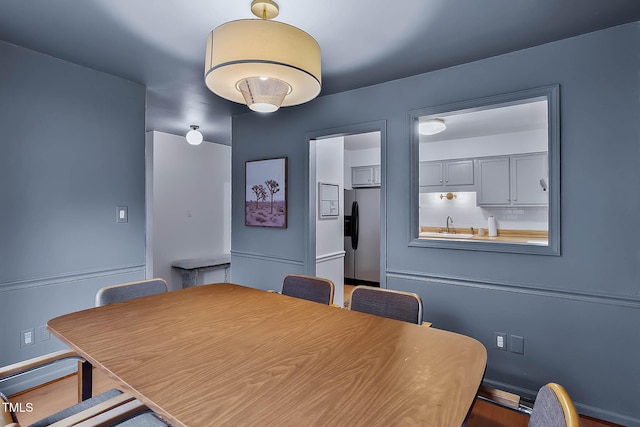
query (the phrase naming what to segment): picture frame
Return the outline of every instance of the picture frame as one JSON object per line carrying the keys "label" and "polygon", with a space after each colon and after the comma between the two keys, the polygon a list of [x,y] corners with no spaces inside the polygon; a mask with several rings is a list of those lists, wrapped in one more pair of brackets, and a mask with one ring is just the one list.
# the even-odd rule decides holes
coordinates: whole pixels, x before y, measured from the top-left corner
{"label": "picture frame", "polygon": [[318,213],[320,219],[337,219],[339,216],[339,185],[337,184],[319,182],[318,197]]}
{"label": "picture frame", "polygon": [[277,228],[287,228],[287,157],[245,161],[245,226]]}

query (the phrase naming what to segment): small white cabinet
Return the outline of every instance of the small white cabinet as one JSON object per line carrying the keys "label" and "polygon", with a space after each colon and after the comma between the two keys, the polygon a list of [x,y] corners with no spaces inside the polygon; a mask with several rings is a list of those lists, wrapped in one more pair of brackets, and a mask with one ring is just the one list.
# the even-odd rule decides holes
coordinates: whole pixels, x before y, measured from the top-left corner
{"label": "small white cabinet", "polygon": [[477,201],[478,206],[511,206],[515,205],[530,206],[548,206],[547,180],[547,153],[535,153],[529,154],[476,159],[478,188]]}
{"label": "small white cabinet", "polygon": [[448,161],[444,163],[444,172],[445,184],[446,186],[463,185],[474,185],[473,160],[459,160],[457,161]]}
{"label": "small white cabinet", "polygon": [[381,182],[381,174],[380,165],[373,165],[369,166],[360,166],[351,168],[352,176],[352,187],[365,187],[380,186]]}
{"label": "small white cabinet", "polygon": [[432,186],[443,186],[443,162],[421,162],[419,169],[419,187]]}
{"label": "small white cabinet", "polygon": [[[466,187],[471,192],[474,184],[474,165],[473,160],[468,159],[464,160],[452,160],[440,161],[420,162],[419,173],[419,185],[422,192],[445,190],[445,188],[449,191],[464,191]],[[455,189],[448,187],[456,187]]]}
{"label": "small white cabinet", "polygon": [[373,167],[373,181],[375,185],[381,185],[381,169],[380,165],[376,165],[374,166]]}
{"label": "small white cabinet", "polygon": [[496,158],[481,158],[476,160],[477,164],[478,183],[477,200],[477,205],[506,205],[510,204],[510,161],[509,157],[498,157]]}
{"label": "small white cabinet", "polygon": [[511,157],[511,183],[512,203],[515,205],[548,205],[548,193],[547,189],[548,175],[548,163],[546,153],[535,153],[537,154],[520,155]]}

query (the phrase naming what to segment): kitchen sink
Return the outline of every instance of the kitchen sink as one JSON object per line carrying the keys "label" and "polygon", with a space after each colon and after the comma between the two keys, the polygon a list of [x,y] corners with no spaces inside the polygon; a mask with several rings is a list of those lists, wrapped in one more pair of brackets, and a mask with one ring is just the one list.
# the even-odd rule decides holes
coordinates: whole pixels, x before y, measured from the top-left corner
{"label": "kitchen sink", "polygon": [[444,238],[451,239],[449,238],[460,239],[471,239],[474,235],[472,234],[439,232],[420,232],[418,237],[433,238]]}

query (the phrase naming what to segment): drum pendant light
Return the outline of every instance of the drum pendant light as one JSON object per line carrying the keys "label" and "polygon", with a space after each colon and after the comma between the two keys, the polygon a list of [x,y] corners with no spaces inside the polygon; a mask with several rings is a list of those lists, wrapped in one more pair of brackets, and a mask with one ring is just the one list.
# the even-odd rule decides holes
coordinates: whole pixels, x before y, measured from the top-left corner
{"label": "drum pendant light", "polygon": [[207,40],[204,78],[208,88],[217,95],[232,101],[246,104],[250,109],[260,112],[273,112],[284,106],[298,105],[310,101],[321,92],[321,69],[320,48],[315,39],[305,32],[293,26],[272,20],[279,14],[278,4],[270,0],[253,0],[251,10],[259,19],[247,19],[228,22],[217,27],[211,32]]}

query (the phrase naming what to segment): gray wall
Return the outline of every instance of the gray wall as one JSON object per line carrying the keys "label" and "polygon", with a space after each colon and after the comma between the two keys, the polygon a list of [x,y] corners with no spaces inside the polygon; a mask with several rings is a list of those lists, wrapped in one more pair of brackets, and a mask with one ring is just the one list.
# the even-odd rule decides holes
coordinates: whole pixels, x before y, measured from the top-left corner
{"label": "gray wall", "polygon": [[[306,105],[283,109],[272,115],[244,114],[233,118],[233,168],[232,281],[260,288],[279,288],[283,273],[312,271],[308,261],[308,147],[304,133],[386,119],[387,134],[384,182],[386,221],[383,225],[383,251],[386,255],[385,273],[388,288],[416,291],[424,298],[427,319],[437,327],[469,335],[481,341],[488,349],[487,383],[532,397],[543,383],[554,381],[565,385],[581,413],[627,425],[640,425],[640,406],[637,401],[640,389],[640,346],[637,329],[640,322],[640,228],[637,223],[640,204],[640,149],[638,137],[640,23],[631,24],[456,67],[316,99]],[[409,247],[410,215],[410,145],[408,112],[415,109],[554,84],[560,84],[561,124],[561,256],[548,256]],[[280,156],[289,156],[289,221],[287,230],[244,227],[243,215],[244,161]],[[525,355],[493,349],[493,331],[525,337]]]}
{"label": "gray wall", "polygon": [[[144,186],[145,90],[143,86],[6,43],[0,42],[0,264],[0,366],[61,348],[61,344],[53,338],[45,340],[37,336],[35,345],[20,348],[20,331],[45,325],[54,316],[92,306],[96,289],[105,285],[144,278],[145,246]],[[116,207],[120,205],[128,206],[129,222],[124,224],[116,224]],[[15,388],[2,388],[10,394]]]}

